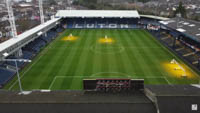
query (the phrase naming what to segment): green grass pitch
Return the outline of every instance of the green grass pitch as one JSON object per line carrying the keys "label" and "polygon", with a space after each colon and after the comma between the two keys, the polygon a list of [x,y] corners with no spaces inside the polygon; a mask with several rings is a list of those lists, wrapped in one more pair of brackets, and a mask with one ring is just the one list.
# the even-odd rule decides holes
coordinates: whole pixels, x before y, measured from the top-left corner
{"label": "green grass pitch", "polygon": [[[82,89],[82,80],[92,78],[123,78],[144,79],[146,84],[184,84],[199,83],[198,73],[197,75],[194,71],[193,73],[196,77],[191,79],[185,78],[179,78],[171,76],[170,73],[165,70],[162,65],[163,62],[169,62],[174,58],[181,63],[184,63],[164,47],[150,34],[144,30],[136,30],[126,29],[122,30],[118,29],[69,29],[64,32],[50,44],[42,50],[38,56],[33,60],[33,62],[23,69],[20,74],[22,82],[22,86],[24,90],[42,89],[61,90],[67,89],[72,90],[78,90]],[[14,90],[18,90],[18,83],[16,78],[15,78],[6,85],[5,89]],[[110,44],[104,44],[98,42],[99,38],[105,37],[106,35],[114,40],[114,42]],[[63,41],[62,38],[72,33],[72,35],[78,37],[76,41]]]}

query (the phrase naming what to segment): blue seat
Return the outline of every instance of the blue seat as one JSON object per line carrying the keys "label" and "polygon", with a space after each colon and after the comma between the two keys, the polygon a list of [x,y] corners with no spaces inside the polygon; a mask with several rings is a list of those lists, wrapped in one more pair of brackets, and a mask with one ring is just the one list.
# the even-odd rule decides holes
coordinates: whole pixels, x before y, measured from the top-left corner
{"label": "blue seat", "polygon": [[0,77],[0,85],[3,85],[4,84],[10,79],[14,76],[15,72],[10,71],[6,69],[0,68],[0,74],[1,72]]}

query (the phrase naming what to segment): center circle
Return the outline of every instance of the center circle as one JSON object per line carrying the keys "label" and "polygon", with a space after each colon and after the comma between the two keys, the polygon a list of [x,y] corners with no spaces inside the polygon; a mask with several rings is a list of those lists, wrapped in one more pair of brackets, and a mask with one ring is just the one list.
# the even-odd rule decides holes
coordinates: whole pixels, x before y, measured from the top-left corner
{"label": "center circle", "polygon": [[122,53],[120,52],[124,51],[124,47],[118,44],[99,44],[91,46],[91,50],[95,53],[102,54],[111,54]]}

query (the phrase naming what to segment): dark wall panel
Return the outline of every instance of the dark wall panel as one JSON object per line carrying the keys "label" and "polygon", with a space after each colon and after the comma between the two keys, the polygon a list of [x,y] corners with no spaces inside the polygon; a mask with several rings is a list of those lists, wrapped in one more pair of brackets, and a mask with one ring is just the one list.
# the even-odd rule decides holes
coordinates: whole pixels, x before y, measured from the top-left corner
{"label": "dark wall panel", "polygon": [[137,103],[139,104],[0,104],[0,113],[155,113],[156,111],[153,105],[151,104],[143,104]]}

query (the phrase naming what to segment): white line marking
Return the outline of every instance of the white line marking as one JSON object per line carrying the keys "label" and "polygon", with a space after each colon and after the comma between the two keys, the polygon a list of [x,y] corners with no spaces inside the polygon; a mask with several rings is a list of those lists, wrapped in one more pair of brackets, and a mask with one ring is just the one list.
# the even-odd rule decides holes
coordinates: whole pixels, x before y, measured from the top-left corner
{"label": "white line marking", "polygon": [[[44,52],[45,54],[49,49],[50,47],[51,49],[52,44],[56,42],[56,40],[60,39],[58,38],[51,43],[50,44],[47,48],[46,48],[40,53],[38,54],[40,55],[38,59],[35,59],[37,60],[32,63],[34,64],[31,64],[28,68],[28,70],[27,68],[21,77],[20,75],[20,79],[22,79],[31,68],[44,56]],[[18,82],[18,80],[15,80],[15,81],[9,88],[10,91]],[[37,57],[37,56],[36,55],[36,57]]]}
{"label": "white line marking", "polygon": [[163,77],[167,82],[169,85],[172,85],[166,77]]}
{"label": "white line marking", "polygon": [[[145,49],[149,49],[147,48],[152,49],[160,49],[163,47],[152,47],[144,46],[140,47],[134,46],[121,46],[120,44],[120,47],[115,46],[117,47],[104,47],[107,48],[121,48],[119,47],[123,48],[121,47],[126,48],[139,49],[143,49],[141,48]],[[56,49],[63,48],[76,49],[91,49],[91,47],[86,47],[82,48],[84,47],[80,47],[66,46],[60,46],[55,48],[53,47],[49,49]],[[94,46],[93,44],[92,47]]]}
{"label": "white line marking", "polygon": [[163,77],[167,82],[169,85],[172,85],[170,81],[168,80],[166,76],[170,76],[165,74],[161,71],[161,73]]}
{"label": "white line marking", "polygon": [[[100,78],[103,78],[103,76],[56,76],[56,80],[57,78],[83,78],[84,79],[84,78],[97,78],[100,77]],[[136,79],[138,78],[138,79],[141,78],[142,79],[142,78],[147,78],[148,79],[148,78],[156,79],[156,78],[162,78],[162,79],[165,79],[165,77],[147,76],[147,77],[138,77],[138,76],[135,76],[135,78],[134,78],[134,76],[131,77],[130,75],[129,78]],[[112,78],[112,77],[114,78],[119,76],[109,76],[109,77],[107,77],[107,78]],[[126,76],[127,78],[128,76]],[[123,77],[123,76],[122,76]],[[105,78],[106,78],[106,77]]]}
{"label": "white line marking", "polygon": [[[90,78],[94,78],[98,79],[98,77],[100,78],[104,78],[101,76],[94,76],[95,74],[94,74],[91,76],[55,76],[50,85],[48,89],[48,90],[52,90],[51,89],[53,86],[55,82],[58,78],[88,78],[86,77]],[[125,76],[127,77],[135,79],[146,79],[144,78],[149,79],[158,79],[159,78],[164,79],[169,83],[167,84],[171,84],[167,79],[166,77],[159,77],[153,76],[143,77],[139,77],[135,78],[128,75],[129,76]],[[102,72],[98,73],[95,73],[97,74],[106,73],[110,73],[108,72]],[[111,73],[115,73],[120,74],[120,72],[110,72]],[[114,78],[117,76],[109,76],[111,79],[113,77]],[[122,72],[121,74],[123,74]],[[124,75],[126,75],[125,73]]]}
{"label": "white line marking", "polygon": [[49,87],[49,89],[50,91],[54,83],[57,78],[57,76],[55,76]]}
{"label": "white line marking", "polygon": [[129,74],[118,72],[97,72],[99,73],[95,73],[90,76],[93,77],[98,77],[95,75],[104,74],[118,74],[125,75],[127,77],[134,77],[129,75]]}
{"label": "white line marking", "polygon": [[[44,54],[40,55],[42,56],[38,56],[40,57],[36,60],[38,61],[35,61],[32,65],[31,63],[31,67],[30,65],[28,69],[26,69],[26,71],[22,74],[24,75],[20,76],[20,79],[22,79],[31,68],[39,61]],[[14,80],[16,81],[10,86],[9,90],[10,90],[17,84],[18,80]]]}

